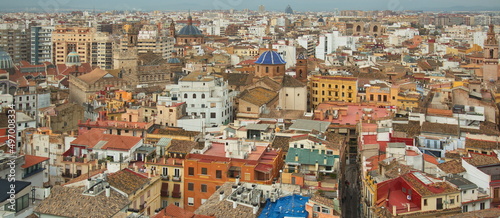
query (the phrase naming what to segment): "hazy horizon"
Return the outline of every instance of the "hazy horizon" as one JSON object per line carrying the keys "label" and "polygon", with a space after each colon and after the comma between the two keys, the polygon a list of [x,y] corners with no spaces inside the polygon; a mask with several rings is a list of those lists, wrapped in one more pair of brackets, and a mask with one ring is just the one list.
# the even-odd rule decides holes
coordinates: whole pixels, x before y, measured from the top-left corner
{"label": "hazy horizon", "polygon": [[291,0],[287,1],[283,0],[268,1],[260,0],[251,1],[237,0],[218,0],[202,1],[186,0],[182,1],[162,0],[135,1],[129,0],[109,0],[103,1],[91,0],[87,1],[65,0],[21,0],[19,1],[13,1],[3,2],[2,11],[29,11],[52,12],[59,10],[66,10],[70,9],[87,10],[93,9],[100,10],[137,10],[142,11],[163,10],[167,11],[178,10],[209,10],[232,9],[240,10],[245,9],[258,10],[259,5],[264,5],[267,11],[284,11],[286,6],[290,5],[294,11],[334,11],[335,9],[342,10],[473,10],[500,10],[500,0],[480,0],[476,1],[456,0],[440,0],[436,1],[430,0],[356,0],[349,1],[331,0],[317,0],[307,1]]}

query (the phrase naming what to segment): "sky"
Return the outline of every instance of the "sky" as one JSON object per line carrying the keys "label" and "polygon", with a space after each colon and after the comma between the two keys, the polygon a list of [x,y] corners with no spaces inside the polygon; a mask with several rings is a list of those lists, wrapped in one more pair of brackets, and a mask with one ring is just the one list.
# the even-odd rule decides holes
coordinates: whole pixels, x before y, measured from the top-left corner
{"label": "sky", "polygon": [[56,9],[84,9],[109,10],[139,10],[143,11],[160,10],[170,11],[175,10],[202,10],[233,9],[240,10],[244,9],[257,10],[259,5],[264,5],[266,10],[283,11],[288,4],[296,11],[334,11],[335,9],[342,10],[500,10],[500,0],[14,0],[0,0],[2,6],[2,10],[35,10],[39,11],[52,12]]}

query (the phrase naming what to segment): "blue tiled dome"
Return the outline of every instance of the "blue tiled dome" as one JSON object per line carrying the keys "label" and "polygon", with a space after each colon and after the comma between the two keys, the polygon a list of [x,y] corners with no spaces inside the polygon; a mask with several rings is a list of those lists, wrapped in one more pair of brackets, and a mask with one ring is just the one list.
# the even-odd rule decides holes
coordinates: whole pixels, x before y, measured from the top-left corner
{"label": "blue tiled dome", "polygon": [[255,63],[258,64],[286,64],[286,63],[281,56],[277,52],[273,51],[267,51],[263,53],[262,53]]}
{"label": "blue tiled dome", "polygon": [[8,53],[4,51],[0,47],[0,69],[9,69],[13,67],[13,63],[12,59]]}
{"label": "blue tiled dome", "polygon": [[167,61],[168,64],[177,64],[182,62],[177,58],[169,58]]}
{"label": "blue tiled dome", "polygon": [[196,27],[192,25],[188,25],[184,26],[179,32],[178,35],[203,35],[200,30]]}
{"label": "blue tiled dome", "polygon": [[69,66],[80,66],[81,64],[80,57],[78,53],[76,52],[70,52],[67,56],[66,61],[66,65]]}

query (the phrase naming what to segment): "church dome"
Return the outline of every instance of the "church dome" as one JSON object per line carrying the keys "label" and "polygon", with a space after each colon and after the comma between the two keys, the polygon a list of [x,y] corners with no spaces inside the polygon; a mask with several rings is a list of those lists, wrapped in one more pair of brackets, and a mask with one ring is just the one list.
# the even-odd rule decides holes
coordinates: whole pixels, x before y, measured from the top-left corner
{"label": "church dome", "polygon": [[70,67],[71,66],[79,66],[81,65],[80,58],[79,54],[76,52],[71,52],[67,55],[66,62],[66,66]]}
{"label": "church dome", "polygon": [[286,63],[281,56],[281,55],[274,51],[265,51],[265,52],[261,54],[255,63],[258,64],[286,64]]}
{"label": "church dome", "polygon": [[11,57],[7,52],[0,48],[0,69],[10,69],[14,67],[13,62]]}
{"label": "church dome", "polygon": [[179,58],[174,57],[170,58],[167,60],[168,65],[169,64],[178,64],[182,62],[178,59]]}
{"label": "church dome", "polygon": [[179,32],[178,35],[203,35],[200,30],[196,27],[192,25],[188,25],[184,26]]}

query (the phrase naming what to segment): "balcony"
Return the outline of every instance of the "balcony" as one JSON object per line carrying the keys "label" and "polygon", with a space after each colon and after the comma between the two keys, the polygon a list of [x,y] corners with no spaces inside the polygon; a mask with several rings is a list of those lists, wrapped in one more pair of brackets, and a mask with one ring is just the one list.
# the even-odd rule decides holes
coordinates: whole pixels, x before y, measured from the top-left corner
{"label": "balcony", "polygon": [[181,182],[182,180],[180,176],[174,177],[176,176],[172,177],[172,181],[177,182]]}
{"label": "balcony", "polygon": [[170,176],[168,175],[161,175],[162,182],[163,181],[169,181],[170,180]]}
{"label": "balcony", "polygon": [[355,91],[353,89],[349,89],[348,88],[347,92],[351,93]]}
{"label": "balcony", "polygon": [[88,159],[83,157],[69,156],[63,156],[63,162],[69,162],[80,163],[84,163],[89,162],[86,160]]}
{"label": "balcony", "polygon": [[24,179],[39,173],[44,171],[46,169],[44,168],[40,168],[38,169],[37,169],[29,173],[23,175],[25,176],[21,177]]}

